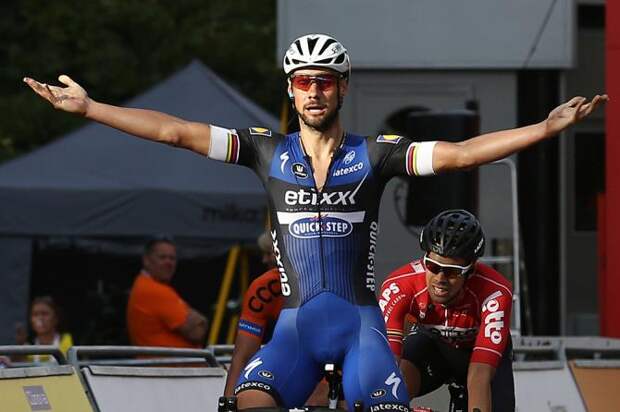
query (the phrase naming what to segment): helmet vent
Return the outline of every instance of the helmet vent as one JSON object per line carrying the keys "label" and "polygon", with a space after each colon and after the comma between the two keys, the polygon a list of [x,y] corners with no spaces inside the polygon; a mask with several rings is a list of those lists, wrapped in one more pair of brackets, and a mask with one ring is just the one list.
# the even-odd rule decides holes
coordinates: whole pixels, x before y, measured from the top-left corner
{"label": "helmet vent", "polygon": [[294,43],[297,49],[298,53],[303,55],[303,51],[302,49],[301,42],[298,40],[297,39]]}
{"label": "helmet vent", "polygon": [[319,39],[317,38],[309,38],[308,41],[309,53],[312,55],[317,43]]}
{"label": "helmet vent", "polygon": [[328,64],[332,62],[332,58],[325,58],[327,59],[323,59],[315,61],[315,63],[322,64]]}
{"label": "helmet vent", "polygon": [[334,39],[328,39],[324,44],[320,51],[319,50],[319,55],[323,54],[328,47],[332,44],[336,43],[336,40]]}
{"label": "helmet vent", "polygon": [[339,64],[343,63],[345,59],[345,55],[344,54],[340,54],[335,60],[334,62],[335,64]]}

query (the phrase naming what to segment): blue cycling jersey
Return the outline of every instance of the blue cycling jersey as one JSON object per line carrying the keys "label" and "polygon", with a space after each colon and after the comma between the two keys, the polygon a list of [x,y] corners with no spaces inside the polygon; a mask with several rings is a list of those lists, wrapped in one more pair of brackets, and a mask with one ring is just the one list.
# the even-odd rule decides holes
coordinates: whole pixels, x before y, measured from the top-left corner
{"label": "blue cycling jersey", "polygon": [[329,291],[354,304],[363,305],[376,305],[375,290],[374,265],[378,224],[377,219],[380,199],[386,182],[395,175],[431,174],[432,142],[416,143],[400,136],[381,135],[373,139],[346,133],[332,159],[324,187],[319,191],[316,186],[310,157],[305,152],[298,133],[284,136],[262,128],[231,130],[212,127],[212,139],[210,157],[250,167],[259,175],[269,194],[274,250],[280,275],[286,307],[297,307],[323,291]]}
{"label": "blue cycling jersey", "polygon": [[268,392],[285,407],[299,406],[308,396],[320,378],[323,363],[334,363],[342,368],[345,397],[351,405],[356,400],[362,400],[371,411],[392,410],[407,411],[408,400],[405,386],[388,344],[384,324],[375,296],[374,264],[378,226],[379,201],[385,185],[392,176],[432,174],[432,154],[434,142],[417,143],[403,137],[383,135],[373,138],[346,133],[332,158],[323,188],[319,191],[314,180],[312,160],[305,151],[298,133],[284,136],[262,128],[235,130],[211,126],[210,158],[251,167],[258,175],[268,191],[272,226],[271,235],[285,303],[275,328],[273,339],[250,360],[240,378],[235,393],[251,389]]}

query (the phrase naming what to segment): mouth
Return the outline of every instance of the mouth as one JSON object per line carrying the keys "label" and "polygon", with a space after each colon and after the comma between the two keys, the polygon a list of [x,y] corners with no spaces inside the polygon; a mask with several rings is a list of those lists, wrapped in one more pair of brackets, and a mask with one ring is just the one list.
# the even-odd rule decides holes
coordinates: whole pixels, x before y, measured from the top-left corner
{"label": "mouth", "polygon": [[305,106],[304,110],[310,114],[310,115],[317,116],[324,114],[327,110],[325,105],[307,105],[309,106]]}
{"label": "mouth", "polygon": [[440,297],[447,297],[449,294],[449,289],[445,287],[443,287],[439,285],[432,285],[433,292],[435,296]]}

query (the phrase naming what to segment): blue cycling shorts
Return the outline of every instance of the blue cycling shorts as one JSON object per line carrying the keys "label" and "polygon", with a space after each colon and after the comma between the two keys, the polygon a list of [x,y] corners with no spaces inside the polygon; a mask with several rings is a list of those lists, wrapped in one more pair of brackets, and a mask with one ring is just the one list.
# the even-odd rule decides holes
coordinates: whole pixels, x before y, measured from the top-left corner
{"label": "blue cycling shorts", "polygon": [[281,406],[288,408],[303,406],[305,402],[323,376],[324,363],[333,363],[342,368],[344,396],[351,410],[355,401],[363,401],[366,410],[387,410],[408,411],[408,394],[397,364],[388,344],[384,322],[378,307],[355,305],[329,292],[322,292],[297,308],[283,309],[276,324],[272,340],[253,356],[241,374],[235,393],[253,389],[270,393]]}

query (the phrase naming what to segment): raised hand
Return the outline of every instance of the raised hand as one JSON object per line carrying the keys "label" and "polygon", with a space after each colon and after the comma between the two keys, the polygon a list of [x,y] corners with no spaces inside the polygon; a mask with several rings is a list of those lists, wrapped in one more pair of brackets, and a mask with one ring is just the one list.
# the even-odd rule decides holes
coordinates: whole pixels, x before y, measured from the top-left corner
{"label": "raised hand", "polygon": [[589,103],[585,97],[575,97],[551,111],[546,121],[546,129],[548,135],[554,135],[567,128],[567,127],[580,121],[592,113],[598,105],[608,100],[608,95],[596,95]]}
{"label": "raised hand", "polygon": [[40,96],[49,102],[57,109],[73,113],[84,115],[87,111],[90,100],[85,90],[79,84],[75,82],[67,75],[60,75],[58,80],[68,87],[52,86],[39,82],[33,79],[26,77],[22,80],[29,86]]}

